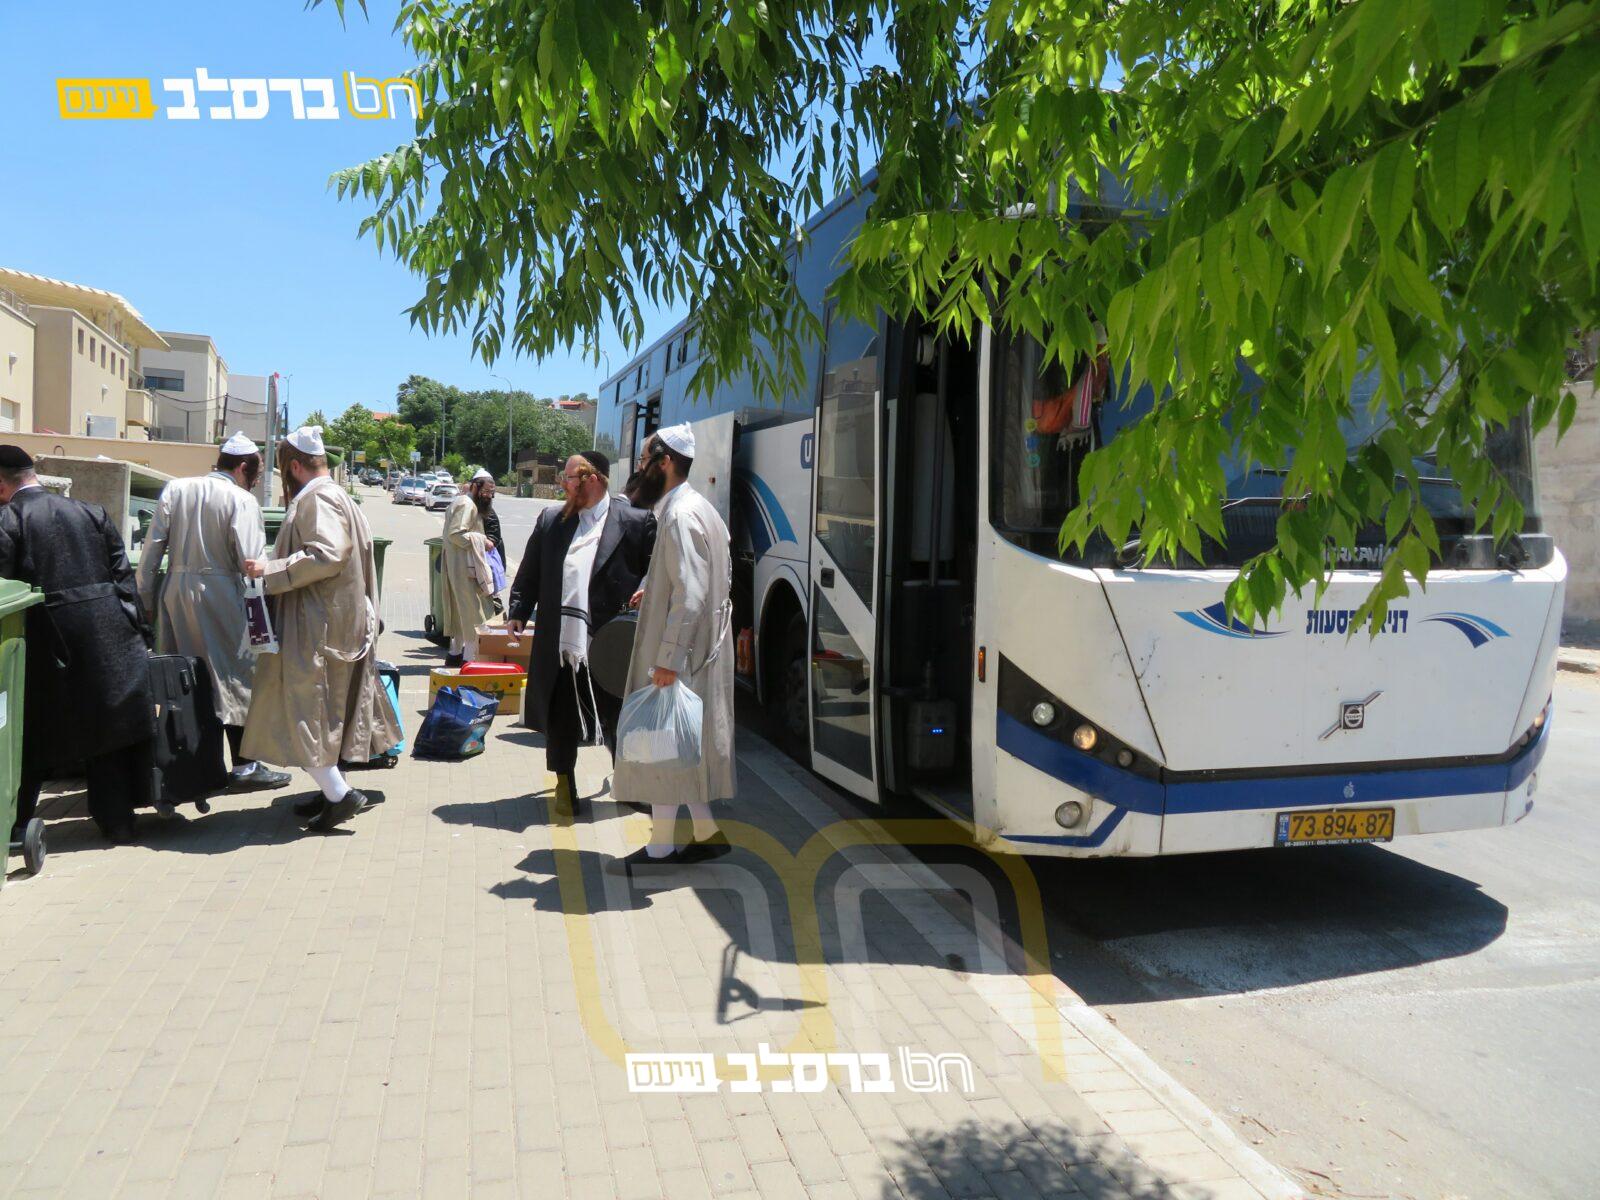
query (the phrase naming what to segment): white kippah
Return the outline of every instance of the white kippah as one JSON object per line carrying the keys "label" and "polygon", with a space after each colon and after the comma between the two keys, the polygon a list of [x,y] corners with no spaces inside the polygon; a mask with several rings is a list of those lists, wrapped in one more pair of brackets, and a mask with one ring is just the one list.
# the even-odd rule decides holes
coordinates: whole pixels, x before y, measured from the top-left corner
{"label": "white kippah", "polygon": [[321,426],[301,426],[286,438],[287,443],[303,454],[317,456],[325,454],[325,447],[323,442]]}
{"label": "white kippah", "polygon": [[656,435],[669,448],[687,458],[693,459],[695,455],[695,437],[688,422],[673,426],[659,429]]}
{"label": "white kippah", "polygon": [[259,453],[259,446],[241,432],[233,434],[221,447],[222,453],[233,456],[245,456]]}
{"label": "white kippah", "polygon": [[494,478],[485,468],[479,467],[471,478],[471,482],[475,482],[483,480],[494,482]]}

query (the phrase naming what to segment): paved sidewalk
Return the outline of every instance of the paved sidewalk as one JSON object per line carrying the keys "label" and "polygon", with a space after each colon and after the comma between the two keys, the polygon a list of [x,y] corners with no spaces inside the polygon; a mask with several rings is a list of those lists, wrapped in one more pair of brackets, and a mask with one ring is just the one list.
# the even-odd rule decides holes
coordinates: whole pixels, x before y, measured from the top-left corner
{"label": "paved sidewalk", "polygon": [[[934,876],[892,838],[949,836],[942,821],[904,828],[841,822],[807,774],[741,730],[735,854],[712,863],[619,879],[601,868],[645,839],[645,818],[609,801],[605,752],[585,751],[579,781],[594,799],[576,823],[552,822],[538,736],[501,719],[485,755],[460,765],[416,762],[360,778],[385,801],[333,836],[303,835],[288,810],[306,791],[218,802],[210,815],[146,821],[141,845],[106,848],[71,800],[58,801],[45,872],[0,890],[0,1193],[29,1196],[909,1197],[1030,1196],[1253,1197],[1299,1193],[1092,1011],[995,931],[1012,904],[974,871],[968,897],[933,891]],[[416,597],[395,596],[384,651],[401,666],[408,732],[414,732],[434,651],[395,619]],[[390,552],[389,578],[422,576],[399,543]],[[689,1088],[697,1078],[712,1091],[632,1091],[629,1080]],[[1025,869],[1016,903],[1030,940]],[[721,1079],[696,1074],[709,1054]]]}

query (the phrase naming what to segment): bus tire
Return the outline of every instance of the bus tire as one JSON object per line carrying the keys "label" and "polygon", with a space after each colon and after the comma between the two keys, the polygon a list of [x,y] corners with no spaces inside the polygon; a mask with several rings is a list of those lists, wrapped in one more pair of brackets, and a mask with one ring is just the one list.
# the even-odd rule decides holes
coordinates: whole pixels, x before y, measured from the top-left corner
{"label": "bus tire", "polygon": [[772,663],[767,709],[776,739],[786,753],[804,765],[809,765],[809,729],[806,688],[806,624],[803,616],[797,613],[791,617]]}

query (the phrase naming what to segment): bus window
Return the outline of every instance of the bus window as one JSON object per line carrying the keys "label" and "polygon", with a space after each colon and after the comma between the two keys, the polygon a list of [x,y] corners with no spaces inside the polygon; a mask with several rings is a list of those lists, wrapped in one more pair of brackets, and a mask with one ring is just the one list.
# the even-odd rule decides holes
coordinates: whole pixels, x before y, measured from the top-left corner
{"label": "bus window", "polygon": [[816,479],[816,534],[866,607],[872,607],[876,468],[874,403],[878,380],[878,340],[874,329],[855,321],[839,321],[836,316],[830,318],[824,363],[824,376],[818,413]]}

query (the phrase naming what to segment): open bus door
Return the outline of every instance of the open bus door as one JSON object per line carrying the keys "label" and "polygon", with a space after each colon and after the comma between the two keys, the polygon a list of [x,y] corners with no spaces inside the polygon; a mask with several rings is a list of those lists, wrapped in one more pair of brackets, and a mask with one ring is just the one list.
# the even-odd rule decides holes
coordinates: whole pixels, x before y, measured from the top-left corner
{"label": "open bus door", "polygon": [[881,328],[843,318],[830,307],[816,420],[812,534],[810,540],[808,644],[810,648],[808,699],[813,768],[824,777],[864,798],[878,799],[875,657],[880,506],[878,472],[882,443],[881,369],[882,343]]}

